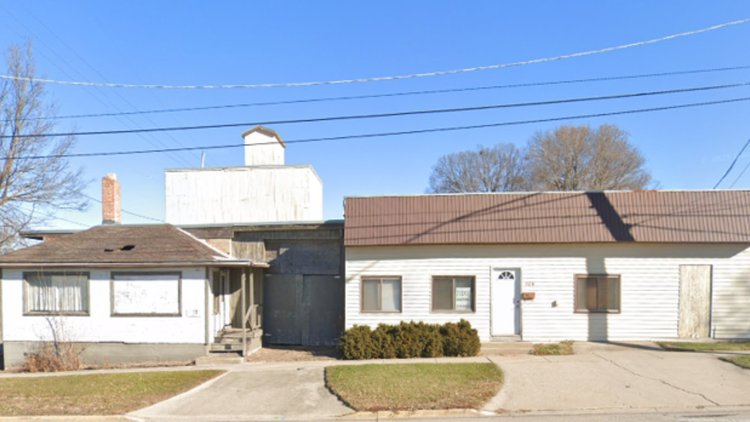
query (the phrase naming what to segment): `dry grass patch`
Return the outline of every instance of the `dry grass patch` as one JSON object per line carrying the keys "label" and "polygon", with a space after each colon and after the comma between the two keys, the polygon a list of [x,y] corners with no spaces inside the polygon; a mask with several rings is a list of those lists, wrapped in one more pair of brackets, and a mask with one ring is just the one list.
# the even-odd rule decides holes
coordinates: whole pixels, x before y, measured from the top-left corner
{"label": "dry grass patch", "polygon": [[536,355],[570,355],[574,354],[573,345],[573,341],[564,341],[557,343],[535,344],[529,354]]}
{"label": "dry grass patch", "polygon": [[118,415],[139,409],[161,401],[192,388],[222,373],[214,370],[168,371],[75,375],[27,377],[6,378],[0,379],[0,416],[96,415]]}
{"label": "dry grass patch", "polygon": [[723,357],[722,360],[729,362],[746,369],[750,369],[750,355],[740,355],[742,356]]}
{"label": "dry grass patch", "polygon": [[727,341],[723,342],[658,342],[657,344],[663,349],[671,351],[691,351],[695,352],[714,351],[750,351],[750,341]]}
{"label": "dry grass patch", "polygon": [[351,408],[361,411],[382,411],[472,408],[478,408],[495,395],[502,385],[503,379],[502,371],[493,363],[447,363],[443,364],[417,363],[418,364],[352,365],[332,366],[326,368],[326,386]]}
{"label": "dry grass patch", "polygon": [[339,350],[335,347],[307,347],[285,346],[273,346],[265,347],[265,346],[256,352],[246,357],[246,362],[281,362],[304,361],[335,360],[340,357]]}

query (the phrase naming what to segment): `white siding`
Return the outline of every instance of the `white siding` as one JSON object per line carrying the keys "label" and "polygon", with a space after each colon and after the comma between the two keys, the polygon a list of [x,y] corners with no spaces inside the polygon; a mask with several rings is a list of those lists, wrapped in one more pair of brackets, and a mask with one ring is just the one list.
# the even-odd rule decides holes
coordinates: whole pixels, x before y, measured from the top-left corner
{"label": "white siding", "polygon": [[[709,264],[713,266],[712,332],[718,338],[750,337],[750,252],[746,245],[610,244],[590,245],[544,245],[353,247],[346,248],[346,328],[359,324],[375,325],[380,322],[392,323],[402,320],[417,320],[440,323],[465,318],[477,329],[483,341],[490,338],[489,274],[492,267],[520,268],[522,291],[536,292],[535,300],[522,302],[522,336],[528,341],[575,340],[635,340],[677,338],[678,310],[679,264]],[[621,275],[621,314],[574,314],[574,274],[605,273]],[[434,275],[472,275],[476,277],[476,312],[472,314],[436,314],[430,312],[431,280]],[[397,275],[402,277],[403,309],[402,314],[360,314],[359,280],[366,275]]]}
{"label": "white siding", "polygon": [[262,167],[239,167],[212,169],[170,170],[165,173],[166,183],[166,221],[172,224],[208,224],[313,221],[323,220],[322,201],[323,190],[321,181],[311,166],[264,166]]}
{"label": "white siding", "polygon": [[[205,343],[205,268],[183,268],[178,270],[165,268],[166,272],[181,271],[181,316],[155,316],[145,317],[123,316],[111,316],[110,287],[110,272],[106,270],[91,270],[81,269],[90,273],[89,290],[89,316],[51,317],[56,321],[60,321],[66,338],[71,341],[90,342],[157,343]],[[24,316],[23,289],[23,272],[36,270],[7,270],[3,271],[2,289],[3,333],[3,341],[32,341],[49,340],[52,333],[46,316]],[[56,271],[47,267],[46,271]],[[148,272],[160,271],[149,269]]]}
{"label": "white siding", "polygon": [[244,137],[244,142],[246,146],[244,149],[245,163],[246,166],[270,165],[283,165],[285,162],[285,148],[275,137],[267,135],[258,131],[250,133]]}

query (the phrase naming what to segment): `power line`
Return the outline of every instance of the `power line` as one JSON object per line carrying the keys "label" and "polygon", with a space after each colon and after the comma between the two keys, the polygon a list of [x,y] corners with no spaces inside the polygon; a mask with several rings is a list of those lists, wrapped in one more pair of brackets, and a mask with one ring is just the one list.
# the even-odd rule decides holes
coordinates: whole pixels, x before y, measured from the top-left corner
{"label": "power line", "polygon": [[[42,37],[35,36],[34,39],[38,39],[38,42],[47,48],[51,54],[50,56],[45,55],[43,51],[39,50],[40,54],[45,57],[66,76],[73,77],[64,67],[68,68],[73,72],[83,77],[86,76],[70,64],[68,60],[69,56],[59,53],[57,49],[47,44]],[[99,103],[105,107],[109,106],[113,108],[118,112],[122,111],[114,102],[109,99],[107,93],[99,92],[89,87],[85,87],[84,91]],[[168,143],[160,141],[155,135],[148,136],[139,133],[137,136],[155,147],[167,147]],[[5,7],[5,11],[15,22],[23,27],[32,34],[36,34],[36,30],[27,25],[20,19],[16,16],[10,8]],[[120,117],[116,116],[117,120],[129,127],[137,127],[136,121],[129,116]],[[168,157],[178,163],[190,166],[190,163],[185,158],[178,155],[173,156]],[[54,36],[62,42],[60,38],[41,22],[37,20],[39,24],[46,28]],[[65,45],[63,45],[75,54],[78,54]],[[118,92],[117,96],[122,97]],[[5,120],[6,123],[12,120]],[[183,146],[178,142],[178,146]]]}
{"label": "power line", "polygon": [[[738,160],[744,152],[746,148],[750,145],[750,139],[748,139],[733,160],[725,172],[712,188],[716,189],[727,176],[731,171],[734,167]],[[731,184],[732,188],[739,178],[744,174],[745,170],[747,170],[747,166],[746,166],[735,181]]]}
{"label": "power line", "polygon": [[[671,110],[750,101],[750,97],[740,97],[730,99],[681,104],[657,107],[597,113],[526,120],[499,122],[474,125],[445,127],[409,130],[336,136],[290,140],[285,140],[286,144],[308,143],[343,140],[399,136],[418,134],[468,130],[496,127],[552,122],[588,118],[593,118]],[[158,153],[181,151],[206,150],[236,148],[245,147],[245,144],[228,144],[224,145],[205,145],[180,148],[120,151],[81,153],[8,157],[16,159],[76,158],[87,157],[115,156]],[[254,146],[258,145],[275,144],[276,140],[272,142],[252,144]]]}
{"label": "power line", "polygon": [[40,134],[29,134],[1,135],[0,139],[5,138],[52,137],[75,136],[111,135],[175,131],[201,130],[262,125],[276,125],[325,122],[335,121],[397,117],[474,111],[548,105],[608,100],[703,91],[736,88],[750,85],[750,81],[738,83],[675,89],[600,96],[526,102],[496,104],[466,107],[461,107],[367,114],[328,116],[313,118],[291,119],[247,122],[201,125],[164,127],[112,130],[106,130],[75,132],[55,132]]}
{"label": "power line", "polygon": [[721,72],[750,69],[750,65],[737,66],[664,72],[640,74],[548,81],[470,87],[396,92],[392,93],[323,97],[303,99],[213,105],[205,106],[185,107],[138,110],[123,112],[73,114],[41,117],[32,117],[20,120],[69,119],[106,117],[129,115],[135,115],[186,112],[283,105],[312,103],[332,101],[342,101],[423,95],[505,89],[543,86],[547,86],[636,79]]}
{"label": "power line", "polygon": [[[448,70],[386,76],[320,81],[273,83],[249,84],[224,84],[190,85],[147,84],[116,83],[33,78],[38,82],[62,85],[114,88],[174,89],[243,89],[293,87],[304,87],[326,85],[338,85],[411,79],[469,73],[507,68],[558,61],[595,55],[633,48],[700,34],[750,22],[750,18],[743,18],[706,27],[700,29],[682,32],[651,39],[586,51],[521,61]],[[31,80],[28,78],[22,78],[12,75],[0,75],[0,79],[14,79]]]}
{"label": "power line", "polygon": [[[19,208],[23,209],[33,217],[33,214],[36,213],[42,214],[44,216],[50,218],[54,220],[62,221],[83,227],[90,227],[90,225],[86,224],[73,220],[57,216],[50,212],[35,209],[33,205],[30,210],[19,205]],[[24,205],[26,204],[21,204]]]}
{"label": "power line", "polygon": [[750,169],[750,161],[743,169],[740,173],[735,179],[730,186],[730,189],[734,187],[736,184],[742,177],[748,169],[749,167]]}
{"label": "power line", "polygon": [[[130,211],[123,208],[121,208],[122,213],[123,213],[143,219],[159,222],[163,223],[165,221],[164,220],[157,218],[148,216]],[[103,202],[99,199],[95,197],[85,194],[82,193],[82,196],[99,203]]]}

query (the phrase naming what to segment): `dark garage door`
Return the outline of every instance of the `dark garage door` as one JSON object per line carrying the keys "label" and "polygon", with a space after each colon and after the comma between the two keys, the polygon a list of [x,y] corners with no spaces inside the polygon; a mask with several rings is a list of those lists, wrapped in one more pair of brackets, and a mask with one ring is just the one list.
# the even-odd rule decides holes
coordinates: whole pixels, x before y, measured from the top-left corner
{"label": "dark garage door", "polygon": [[264,296],[263,308],[264,312],[263,326],[265,343],[284,345],[335,345],[343,329],[344,323],[344,286],[341,276],[323,275],[305,275],[267,274],[264,278],[263,292]]}

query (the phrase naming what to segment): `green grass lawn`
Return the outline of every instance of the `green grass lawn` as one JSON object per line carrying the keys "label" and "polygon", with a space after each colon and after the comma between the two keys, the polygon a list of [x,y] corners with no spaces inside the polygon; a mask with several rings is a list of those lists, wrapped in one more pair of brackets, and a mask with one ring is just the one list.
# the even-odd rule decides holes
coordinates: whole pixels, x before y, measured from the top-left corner
{"label": "green grass lawn", "polygon": [[743,368],[750,369],[750,355],[742,355],[740,356],[724,357],[721,359],[731,363],[732,363]]}
{"label": "green grass lawn", "polygon": [[168,371],[52,376],[5,378],[0,379],[0,416],[96,415],[118,415],[151,405],[194,387],[222,373],[214,370],[202,370],[198,371]]}
{"label": "green grass lawn", "polygon": [[330,390],[349,406],[356,410],[362,411],[479,408],[497,393],[503,382],[503,372],[493,363],[418,363],[416,364],[353,365],[331,366],[326,368],[326,384]]}
{"label": "green grass lawn", "polygon": [[677,351],[693,351],[697,352],[706,351],[750,351],[750,341],[737,341],[735,342],[658,342],[657,344],[662,348],[666,350]]}
{"label": "green grass lawn", "polygon": [[554,343],[534,344],[532,350],[529,352],[534,355],[570,355],[574,354],[573,345],[573,341],[563,341],[558,343]]}

